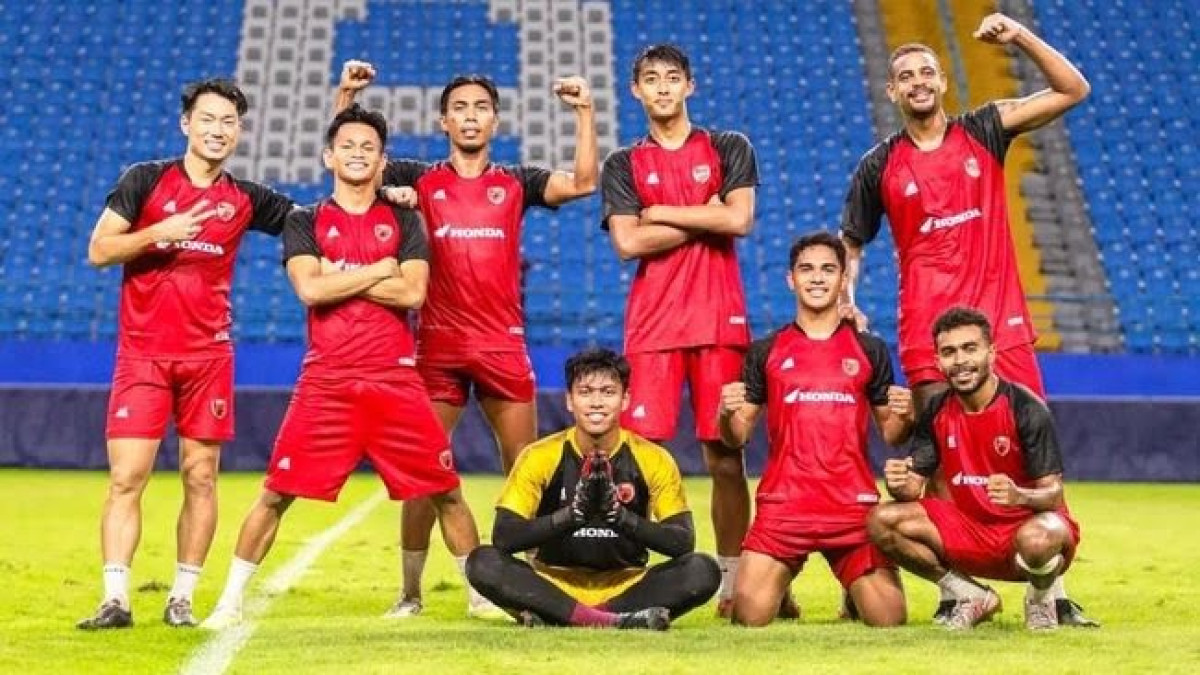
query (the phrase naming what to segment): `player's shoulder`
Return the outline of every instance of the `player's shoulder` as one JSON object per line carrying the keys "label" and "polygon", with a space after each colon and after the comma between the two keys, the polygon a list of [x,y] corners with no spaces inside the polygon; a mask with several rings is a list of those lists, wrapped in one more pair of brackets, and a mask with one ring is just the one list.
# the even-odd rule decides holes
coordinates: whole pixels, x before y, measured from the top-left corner
{"label": "player's shoulder", "polygon": [[952,389],[947,388],[933,395],[929,400],[924,409],[923,416],[929,419],[932,419],[945,409],[946,405],[954,394]]}
{"label": "player's shoulder", "polygon": [[751,353],[764,355],[769,352],[777,340],[791,329],[794,324],[790,322],[774,329],[764,336],[752,341],[747,351]]}
{"label": "player's shoulder", "polygon": [[737,147],[752,148],[752,144],[748,136],[744,133],[739,131],[716,129],[701,127],[697,129],[699,132],[707,135],[713,145],[719,148],[733,148]]}
{"label": "player's shoulder", "polygon": [[555,456],[560,455],[569,443],[570,439],[571,429],[569,428],[542,437],[529,444],[522,451],[522,455],[529,453],[530,456]]}
{"label": "player's shoulder", "polygon": [[868,171],[881,172],[895,148],[905,135],[902,129],[894,132],[870,148],[860,156],[857,166],[858,171]]}
{"label": "player's shoulder", "polygon": [[123,173],[124,177],[142,180],[156,180],[169,170],[172,167],[182,162],[182,158],[176,157],[172,158],[163,158],[139,161],[128,166]]}
{"label": "player's shoulder", "polygon": [[855,328],[852,323],[847,322],[843,324],[843,330],[850,330],[864,350],[870,353],[876,353],[881,352],[886,353],[888,349],[886,341],[877,335],[868,331],[860,331]]}
{"label": "player's shoulder", "polygon": [[633,151],[637,144],[633,145],[620,147],[611,151],[604,159],[603,166],[607,169],[619,166],[628,167],[630,163],[630,158]]}
{"label": "player's shoulder", "polygon": [[637,434],[631,431],[626,431],[626,442],[640,468],[645,472],[663,468],[671,468],[675,466],[674,458],[670,451],[664,446]]}
{"label": "player's shoulder", "polygon": [[1017,415],[1026,419],[1049,419],[1052,415],[1045,401],[1030,389],[1019,383],[1001,379],[1000,386],[1003,393],[1009,398],[1010,404]]}

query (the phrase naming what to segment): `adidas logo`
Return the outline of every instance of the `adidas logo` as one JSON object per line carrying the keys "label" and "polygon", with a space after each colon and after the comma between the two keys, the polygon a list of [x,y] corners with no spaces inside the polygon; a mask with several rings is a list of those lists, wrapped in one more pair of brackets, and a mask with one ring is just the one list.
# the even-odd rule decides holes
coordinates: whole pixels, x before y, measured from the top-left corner
{"label": "adidas logo", "polygon": [[648,176],[646,182],[650,185],[657,185],[661,182],[656,172],[651,172]]}
{"label": "adidas logo", "polygon": [[175,213],[177,210],[177,205],[175,200],[169,200],[163,207],[163,211],[167,213]]}
{"label": "adidas logo", "polygon": [[634,410],[631,415],[633,419],[642,419],[646,417],[647,413],[644,405],[639,404]]}
{"label": "adidas logo", "polygon": [[914,181],[910,181],[907,185],[903,194],[907,197],[917,194],[918,189]]}
{"label": "adidas logo", "polygon": [[447,199],[447,197],[444,189],[439,189],[434,192],[432,199],[434,200],[443,201]]}
{"label": "adidas logo", "polygon": [[128,406],[122,406],[115,412],[114,417],[121,419],[128,419],[130,416],[130,412]]}
{"label": "adidas logo", "polygon": [[789,357],[780,365],[780,371],[793,369],[795,365],[793,357]]}
{"label": "adidas logo", "polygon": [[336,226],[332,226],[327,233],[326,237],[329,239],[332,239],[340,236],[340,232]]}
{"label": "adidas logo", "polygon": [[284,457],[277,463],[276,468],[280,470],[290,470],[291,466],[290,457]]}

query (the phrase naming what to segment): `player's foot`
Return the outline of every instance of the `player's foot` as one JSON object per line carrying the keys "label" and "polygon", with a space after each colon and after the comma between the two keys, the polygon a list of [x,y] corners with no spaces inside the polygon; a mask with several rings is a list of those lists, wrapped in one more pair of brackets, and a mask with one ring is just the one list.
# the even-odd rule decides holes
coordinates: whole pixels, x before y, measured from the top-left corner
{"label": "player's foot", "polygon": [[716,607],[716,614],[717,618],[729,620],[732,615],[733,597],[720,597]]}
{"label": "player's foot", "polygon": [[512,616],[486,598],[479,598],[481,599],[469,603],[467,614],[469,618],[492,620],[505,619],[512,619]]}
{"label": "player's foot", "polygon": [[384,614],[384,618],[391,619],[403,619],[415,617],[420,614],[423,608],[421,598],[401,598]]}
{"label": "player's foot", "polygon": [[528,610],[523,610],[519,616],[519,622],[523,627],[532,628],[544,627],[546,623],[540,616]]}
{"label": "player's foot", "polygon": [[204,621],[199,624],[200,628],[208,630],[219,631],[241,624],[243,620],[243,616],[240,608],[229,608],[218,606]]}
{"label": "player's foot", "polygon": [[1083,614],[1083,609],[1079,604],[1068,598],[1057,598],[1055,602],[1058,625],[1063,626],[1093,628],[1097,628],[1101,625],[1099,621],[1090,618]]}
{"label": "player's foot", "polygon": [[856,606],[848,592],[843,592],[842,601],[838,616],[839,620],[860,621],[860,616]]}
{"label": "player's foot", "polygon": [[94,630],[128,628],[134,626],[131,611],[123,607],[118,599],[109,599],[102,603],[94,615],[77,622],[76,627],[83,630]]}
{"label": "player's foot", "polygon": [[939,603],[932,618],[932,622],[936,625],[947,626],[953,613],[955,607],[957,603],[952,599],[939,600]]}
{"label": "player's foot", "polygon": [[166,625],[173,627],[195,627],[199,624],[194,617],[192,607],[191,601],[185,598],[169,598],[164,611],[163,620]]}
{"label": "player's foot", "polygon": [[622,629],[643,629],[661,631],[667,630],[670,625],[670,619],[669,610],[664,607],[652,607],[635,612],[626,612],[618,614],[618,622],[615,628]]}
{"label": "player's foot", "polygon": [[797,620],[801,618],[801,609],[789,589],[781,600],[777,614],[777,618],[783,620]]}
{"label": "player's foot", "polygon": [[952,630],[968,630],[989,619],[1001,610],[1002,605],[1000,596],[988,587],[983,594],[961,599],[956,602],[954,609],[946,627]]}
{"label": "player's foot", "polygon": [[1025,600],[1025,627],[1030,630],[1040,631],[1057,629],[1059,625],[1055,601],[1053,597],[1048,596],[1042,601],[1035,601],[1027,596]]}

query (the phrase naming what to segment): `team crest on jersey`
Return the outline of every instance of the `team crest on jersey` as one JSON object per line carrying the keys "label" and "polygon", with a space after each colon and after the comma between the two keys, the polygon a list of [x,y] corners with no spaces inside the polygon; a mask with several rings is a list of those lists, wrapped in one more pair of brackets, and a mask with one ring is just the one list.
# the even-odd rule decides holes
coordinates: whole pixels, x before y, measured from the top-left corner
{"label": "team crest on jersey", "polygon": [[856,376],[860,371],[860,365],[857,359],[850,358],[846,358],[842,360],[842,367],[843,371],[847,376],[852,377]]}
{"label": "team crest on jersey", "polygon": [[705,164],[692,167],[692,176],[695,182],[702,183],[708,181],[711,176],[711,166]]}
{"label": "team crest on jersey", "polygon": [[235,216],[236,212],[234,205],[228,202],[222,201],[217,204],[216,209],[216,215],[221,221],[228,222]]}
{"label": "team crest on jersey", "polygon": [[228,411],[227,401],[224,399],[215,399],[210,402],[210,411],[215,419],[224,419]]}
{"label": "team crest on jersey", "polygon": [[1002,457],[1007,455],[1011,449],[1011,441],[1009,437],[1005,436],[999,436],[993,439],[993,448],[996,453],[997,454]]}
{"label": "team crest on jersey", "polygon": [[623,504],[628,504],[633,501],[635,494],[635,488],[633,484],[628,482],[624,482],[616,485],[617,493],[617,499]]}
{"label": "team crest on jersey", "polygon": [[450,449],[445,449],[439,455],[439,463],[444,470],[449,471],[453,470],[453,456]]}
{"label": "team crest on jersey", "polygon": [[964,163],[964,169],[967,175],[973,178],[978,178],[981,173],[980,167],[978,161],[973,157],[968,157]]}
{"label": "team crest on jersey", "polygon": [[374,233],[377,239],[383,242],[390,240],[394,233],[394,228],[389,224],[382,223],[374,225]]}
{"label": "team crest on jersey", "polygon": [[502,203],[506,196],[506,189],[500,186],[493,186],[488,188],[487,195],[488,200],[494,205],[498,205]]}

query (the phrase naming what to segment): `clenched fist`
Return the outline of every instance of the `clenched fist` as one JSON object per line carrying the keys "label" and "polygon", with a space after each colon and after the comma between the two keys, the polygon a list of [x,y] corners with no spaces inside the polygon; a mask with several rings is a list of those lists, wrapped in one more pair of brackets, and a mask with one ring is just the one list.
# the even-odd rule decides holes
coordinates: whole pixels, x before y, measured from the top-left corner
{"label": "clenched fist", "polygon": [[376,71],[370,63],[358,60],[347,60],[343,66],[339,87],[344,90],[359,91],[369,86],[376,76]]}
{"label": "clenched fist", "polygon": [[1012,42],[1024,29],[1022,24],[1003,14],[995,13],[985,17],[973,35],[977,39],[990,44],[1006,44]]}

